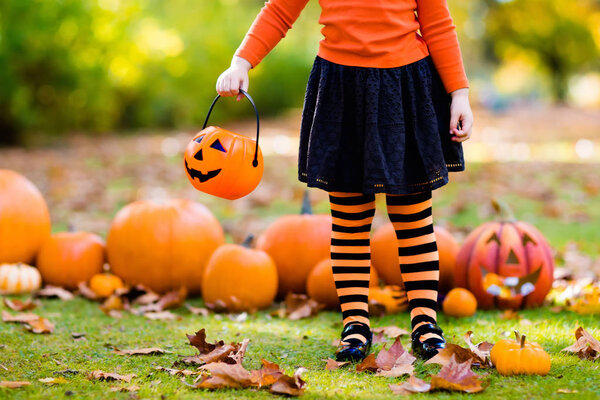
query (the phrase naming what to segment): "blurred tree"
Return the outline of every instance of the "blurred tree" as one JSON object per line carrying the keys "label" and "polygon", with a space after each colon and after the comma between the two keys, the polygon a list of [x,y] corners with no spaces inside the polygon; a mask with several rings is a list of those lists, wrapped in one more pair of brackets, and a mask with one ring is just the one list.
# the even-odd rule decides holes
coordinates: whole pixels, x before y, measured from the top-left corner
{"label": "blurred tree", "polygon": [[485,22],[485,45],[498,60],[507,60],[517,49],[531,54],[531,59],[540,69],[548,74],[551,84],[554,100],[561,103],[567,99],[568,79],[575,73],[599,67],[600,37],[594,38],[594,32],[600,31],[600,20],[599,1],[595,0],[486,0],[488,7]]}

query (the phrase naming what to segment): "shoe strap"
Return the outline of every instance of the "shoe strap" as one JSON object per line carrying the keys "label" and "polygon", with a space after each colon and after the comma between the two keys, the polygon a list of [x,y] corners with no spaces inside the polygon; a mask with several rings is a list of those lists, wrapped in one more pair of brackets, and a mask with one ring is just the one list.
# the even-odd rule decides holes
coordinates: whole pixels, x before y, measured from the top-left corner
{"label": "shoe strap", "polygon": [[361,334],[369,341],[372,337],[372,332],[369,326],[361,322],[349,322],[345,327],[342,332],[342,340],[344,340],[343,338],[355,333]]}
{"label": "shoe strap", "polygon": [[415,340],[415,338],[419,338],[423,335],[427,333],[431,333],[436,334],[442,337],[443,337],[443,331],[435,324],[429,323],[428,323],[420,325],[411,335],[411,339]]}

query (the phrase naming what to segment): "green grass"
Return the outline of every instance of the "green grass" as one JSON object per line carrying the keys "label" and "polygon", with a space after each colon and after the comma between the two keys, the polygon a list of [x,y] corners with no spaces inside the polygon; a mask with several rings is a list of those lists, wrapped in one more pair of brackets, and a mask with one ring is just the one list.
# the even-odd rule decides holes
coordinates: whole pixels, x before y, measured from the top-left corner
{"label": "green grass", "polygon": [[[268,390],[232,389],[212,391],[189,388],[177,378],[153,369],[157,366],[169,367],[182,355],[193,355],[196,350],[187,344],[186,335],[205,327],[208,341],[222,340],[239,342],[246,338],[251,339],[243,365],[248,369],[261,368],[261,357],[277,363],[290,375],[299,365],[308,369],[303,377],[308,383],[304,399],[398,399],[387,386],[391,383],[398,383],[407,379],[378,377],[346,368],[327,372],[324,360],[333,354],[332,340],[338,337],[341,327],[341,315],[335,312],[321,312],[316,317],[295,321],[268,317],[268,310],[256,313],[243,322],[235,322],[225,315],[195,316],[183,308],[174,311],[183,318],[178,321],[152,321],[125,312],[123,319],[113,319],[103,314],[96,303],[77,298],[71,301],[43,300],[43,306],[33,311],[50,319],[57,326],[53,334],[39,335],[26,332],[20,324],[0,324],[0,380],[28,380],[32,385],[18,389],[0,389],[0,397],[14,399],[50,399],[71,398],[84,399],[129,398],[130,393],[114,393],[109,391],[110,386],[128,386],[123,383],[92,381],[85,376],[90,372],[98,369],[109,372],[138,374],[131,383],[141,387],[138,393],[141,398],[213,399],[234,398],[273,398]],[[439,321],[450,341],[464,345],[462,337],[467,330],[474,330],[474,341],[496,341],[515,328],[544,346],[552,358],[552,369],[546,377],[502,377],[493,370],[489,374],[490,385],[483,393],[472,395],[443,392],[411,396],[415,398],[454,398],[474,396],[479,399],[540,399],[572,397],[579,399],[600,398],[600,363],[581,360],[575,356],[558,352],[574,342],[574,330],[578,321],[596,337],[600,337],[599,316],[580,316],[570,312],[556,314],[544,309],[522,311],[521,316],[532,323],[500,320],[498,311],[477,312],[475,316],[463,319],[452,319],[440,314]],[[121,356],[113,353],[112,346],[123,349],[159,346],[174,353],[157,356]],[[409,315],[405,313],[372,318],[372,327],[391,325],[409,328]],[[66,369],[77,370],[79,374],[66,376],[69,383],[49,386],[37,381]],[[416,366],[417,376],[427,379],[439,370],[439,366],[425,366],[419,361]],[[75,341],[70,335],[74,332],[85,332],[87,341]],[[577,394],[572,395],[556,393],[558,389],[578,390]],[[402,337],[403,346],[408,347],[408,337]],[[203,304],[200,299],[190,301],[195,305]],[[375,344],[372,351],[378,351],[382,345]]]}

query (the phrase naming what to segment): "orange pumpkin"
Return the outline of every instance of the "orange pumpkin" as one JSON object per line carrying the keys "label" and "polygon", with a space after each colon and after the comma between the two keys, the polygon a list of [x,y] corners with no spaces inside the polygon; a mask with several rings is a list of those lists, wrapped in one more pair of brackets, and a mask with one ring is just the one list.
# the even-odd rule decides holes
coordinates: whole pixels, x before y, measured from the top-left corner
{"label": "orange pumpkin", "polygon": [[155,291],[162,293],[185,286],[190,293],[197,293],[201,290],[204,268],[214,250],[225,242],[224,232],[219,222],[205,205],[184,199],[173,199],[160,204],[155,202],[142,200],[129,204],[119,211],[112,222],[107,238],[107,254],[111,271],[131,285],[142,284]]}
{"label": "orange pumpkin", "polygon": [[445,314],[455,317],[468,317],[474,315],[477,309],[477,301],[474,295],[464,288],[454,288],[447,294],[442,304],[443,310]]}
{"label": "orange pumpkin", "polygon": [[540,231],[530,224],[515,220],[505,204],[494,201],[494,206],[506,214],[502,221],[490,221],[479,226],[468,235],[457,257],[455,272],[455,282],[457,286],[469,289],[477,298],[479,306],[486,309],[496,307],[517,309],[523,307],[541,306],[552,285],[554,268],[554,262],[550,245]]}
{"label": "orange pumpkin", "polygon": [[26,178],[18,173],[11,170],[0,169],[0,263],[15,263],[19,262],[28,263],[33,262],[38,251],[44,241],[51,235],[51,224],[49,212],[45,201],[36,186]]}
{"label": "orange pumpkin", "polygon": [[257,127],[256,140],[216,126],[206,127],[211,111],[220,96],[218,94],[210,108],[203,129],[189,142],[184,155],[184,161],[187,177],[195,188],[203,192],[231,200],[245,196],[254,190],[262,177],[264,167],[262,153],[258,144],[259,131],[258,124],[258,113],[251,97],[242,90],[255,108],[257,121]]}
{"label": "orange pumpkin", "polygon": [[[394,284],[403,287],[403,283],[399,265],[398,248],[397,240],[393,224],[390,222],[377,229],[372,238],[371,243],[371,252],[372,264],[380,274],[383,280],[388,284]],[[440,276],[439,291],[444,293],[454,287],[453,278],[455,260],[459,250],[460,246],[451,234],[444,228],[440,226],[434,226],[434,230],[439,257]]]}
{"label": "orange pumpkin", "polygon": [[202,288],[203,300],[208,304],[214,304],[218,301],[223,302],[229,311],[253,311],[268,307],[274,301],[277,291],[277,269],[271,257],[263,251],[249,248],[253,236],[249,236],[242,245],[230,244],[225,244],[219,247],[212,255],[205,269],[202,281]]}
{"label": "orange pumpkin", "polygon": [[[306,291],[309,296],[318,302],[326,305],[327,308],[336,310],[340,308],[339,298],[338,297],[331,265],[331,260],[328,258],[318,263],[311,271],[307,279]],[[373,266],[370,270],[370,287],[378,287],[379,278],[376,270]],[[348,279],[349,277],[344,278]]]}
{"label": "orange pumpkin", "polygon": [[303,205],[301,215],[286,215],[279,218],[265,230],[258,240],[256,247],[268,253],[273,259],[277,267],[279,280],[278,289],[278,298],[282,300],[288,292],[299,293],[306,293],[306,281],[310,272],[318,262],[330,256],[331,228],[332,222],[329,214],[313,215],[311,209],[308,194],[304,195]]}
{"label": "orange pumpkin", "polygon": [[108,273],[100,273],[93,276],[90,280],[89,284],[89,288],[96,294],[101,297],[108,297],[112,295],[116,289],[124,287],[122,280],[118,276]]}
{"label": "orange pumpkin", "polygon": [[105,245],[103,240],[96,234],[85,232],[61,232],[53,235],[42,245],[37,257],[37,266],[45,284],[60,286],[70,289],[76,289],[79,282],[86,282],[94,275],[101,272],[105,261]]}
{"label": "orange pumpkin", "polygon": [[494,345],[490,352],[490,358],[497,370],[502,375],[517,375],[521,374],[530,375],[545,375],[550,371],[551,365],[551,360],[549,355],[537,342],[527,342],[525,335],[521,335],[515,330],[516,340],[501,340]]}

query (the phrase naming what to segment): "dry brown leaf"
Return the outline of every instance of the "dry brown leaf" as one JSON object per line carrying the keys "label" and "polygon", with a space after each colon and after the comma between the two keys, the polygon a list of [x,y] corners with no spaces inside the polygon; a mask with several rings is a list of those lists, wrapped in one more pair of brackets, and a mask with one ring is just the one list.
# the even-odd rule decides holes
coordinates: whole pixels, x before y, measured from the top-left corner
{"label": "dry brown leaf", "polygon": [[338,361],[331,358],[327,358],[327,362],[326,367],[327,370],[334,370],[339,368],[340,367],[350,363],[350,361]]}
{"label": "dry brown leaf", "polygon": [[472,365],[482,368],[487,368],[489,364],[484,360],[483,360],[471,350],[452,343],[446,343],[446,347],[442,349],[433,357],[424,363],[425,365],[430,364],[439,364],[443,366],[449,363],[452,356],[456,357],[457,362],[464,362],[471,359]]}
{"label": "dry brown leaf", "polygon": [[575,332],[576,342],[572,345],[565,348],[560,351],[565,352],[569,352],[576,353],[580,359],[595,360],[600,358],[600,341],[594,338],[590,333],[586,331],[583,327],[579,326]]}
{"label": "dry brown leaf", "polygon": [[284,375],[284,373],[276,363],[263,359],[261,359],[262,365],[261,369],[255,370],[250,371],[251,375],[251,381],[259,387],[272,385],[276,381],[278,380],[280,376]]}
{"label": "dry brown leaf", "polygon": [[309,317],[315,315],[326,306],[323,304],[319,303],[305,294],[297,294],[289,292],[286,296],[285,301],[285,314],[288,319],[292,320],[296,320]]}
{"label": "dry brown leaf", "polygon": [[37,334],[43,334],[52,333],[54,330],[54,324],[45,318],[40,317],[36,320],[32,320],[25,323],[25,328],[30,331]]}
{"label": "dry brown leaf", "polygon": [[84,297],[90,300],[97,300],[102,298],[102,296],[100,296],[89,287],[86,282],[82,281],[78,283],[78,288],[79,294],[80,294]]}
{"label": "dry brown leaf", "polygon": [[441,389],[454,391],[458,391],[470,393],[476,393],[484,390],[478,375],[471,371],[471,362],[468,360],[462,363],[457,363],[454,353],[447,364],[443,366],[438,374],[432,377],[431,382],[431,390]]}
{"label": "dry brown leaf", "polygon": [[178,315],[174,314],[169,311],[162,311],[160,312],[147,312],[143,314],[144,317],[151,320],[178,320],[182,319],[182,317]]}
{"label": "dry brown leaf", "polygon": [[493,367],[490,357],[490,352],[494,344],[486,341],[481,342],[476,345],[472,344],[472,331],[469,331],[465,334],[464,339],[467,344],[472,352],[477,356],[478,360],[472,361],[476,366],[478,362],[480,368]]}
{"label": "dry brown leaf", "polygon": [[187,297],[188,292],[185,287],[182,287],[178,290],[171,291],[167,293],[154,303],[144,305],[139,308],[139,312],[145,313],[150,312],[161,312],[168,309],[172,309],[180,307],[185,301]]}
{"label": "dry brown leaf", "polygon": [[398,360],[400,360],[404,363],[409,362],[407,363],[411,364],[417,359],[410,355],[403,347],[400,340],[400,338],[398,335],[388,351],[386,348],[386,344],[384,344],[382,348],[379,352],[376,358],[376,362],[379,368],[383,370],[389,370],[398,364]]}
{"label": "dry brown leaf", "polygon": [[158,366],[159,367],[155,367],[156,370],[168,372],[170,375],[189,376],[193,375],[197,375],[200,373],[196,371],[187,370],[183,369],[177,369]]}
{"label": "dry brown leaf", "polygon": [[55,297],[65,301],[72,300],[75,296],[70,292],[61,287],[54,286],[48,285],[34,293],[34,297],[46,297],[51,298]]}
{"label": "dry brown leaf", "polygon": [[207,316],[209,315],[209,311],[207,308],[201,307],[196,307],[192,306],[188,303],[185,303],[185,307],[193,314],[198,315]]}
{"label": "dry brown leaf", "polygon": [[136,385],[131,385],[122,387],[114,386],[110,387],[110,391],[115,392],[137,392],[140,388],[140,386]]}
{"label": "dry brown leaf", "polygon": [[294,373],[293,377],[285,375],[280,376],[273,384],[270,388],[271,393],[292,395],[293,396],[299,396],[303,394],[307,385],[305,381],[301,378],[301,374],[307,370],[302,367],[298,367]]}
{"label": "dry brown leaf", "polygon": [[386,326],[384,327],[378,327],[371,329],[375,333],[383,333],[390,338],[395,338],[399,336],[402,336],[410,334],[407,330],[400,328],[396,326]]}
{"label": "dry brown leaf", "polygon": [[30,298],[25,301],[24,302],[18,299],[9,299],[5,297],[3,300],[4,304],[9,308],[14,311],[22,312],[23,311],[27,311],[35,309],[39,305]]}
{"label": "dry brown leaf", "polygon": [[124,381],[128,383],[132,380],[131,379],[137,376],[136,374],[129,374],[123,375],[115,373],[109,373],[99,370],[95,370],[88,375],[88,379],[95,379],[103,381]]}
{"label": "dry brown leaf", "polygon": [[359,363],[356,366],[356,371],[359,372],[367,371],[376,372],[379,368],[379,367],[376,362],[376,356],[374,353],[370,353]]}
{"label": "dry brown leaf", "polygon": [[159,348],[154,347],[154,348],[131,349],[127,350],[120,350],[116,348],[114,348],[114,352],[117,354],[122,355],[156,355],[168,353],[173,353]]}
{"label": "dry brown leaf", "polygon": [[401,395],[408,395],[414,393],[420,393],[427,392],[431,389],[431,385],[413,375],[410,375],[409,379],[401,384],[392,384],[388,385],[394,394]]}
{"label": "dry brown leaf", "polygon": [[198,364],[213,363],[219,361],[230,364],[241,364],[250,340],[251,339],[245,339],[240,343],[233,342],[229,344],[225,344],[223,340],[216,341],[215,343],[210,343],[206,342],[206,336],[205,329],[203,328],[192,335],[186,335],[189,341],[190,345],[195,347],[199,351],[198,355],[183,358],[180,362]]}
{"label": "dry brown leaf", "polygon": [[13,316],[8,312],[3,310],[2,314],[2,318],[3,322],[9,322],[26,323],[30,321],[34,321],[39,319],[40,317],[38,315],[31,313],[19,313]]}
{"label": "dry brown leaf", "polygon": [[0,381],[0,387],[9,388],[11,389],[18,388],[25,386],[32,384],[31,383],[27,381]]}
{"label": "dry brown leaf", "polygon": [[245,388],[253,385],[251,373],[240,364],[229,364],[222,362],[213,362],[199,367],[199,369],[210,371],[211,376],[202,376],[200,381],[194,385],[197,388],[205,388],[209,389],[224,388]]}
{"label": "dry brown leaf", "polygon": [[48,385],[61,384],[68,383],[69,381],[62,377],[50,377],[46,378],[42,378],[37,380]]}

